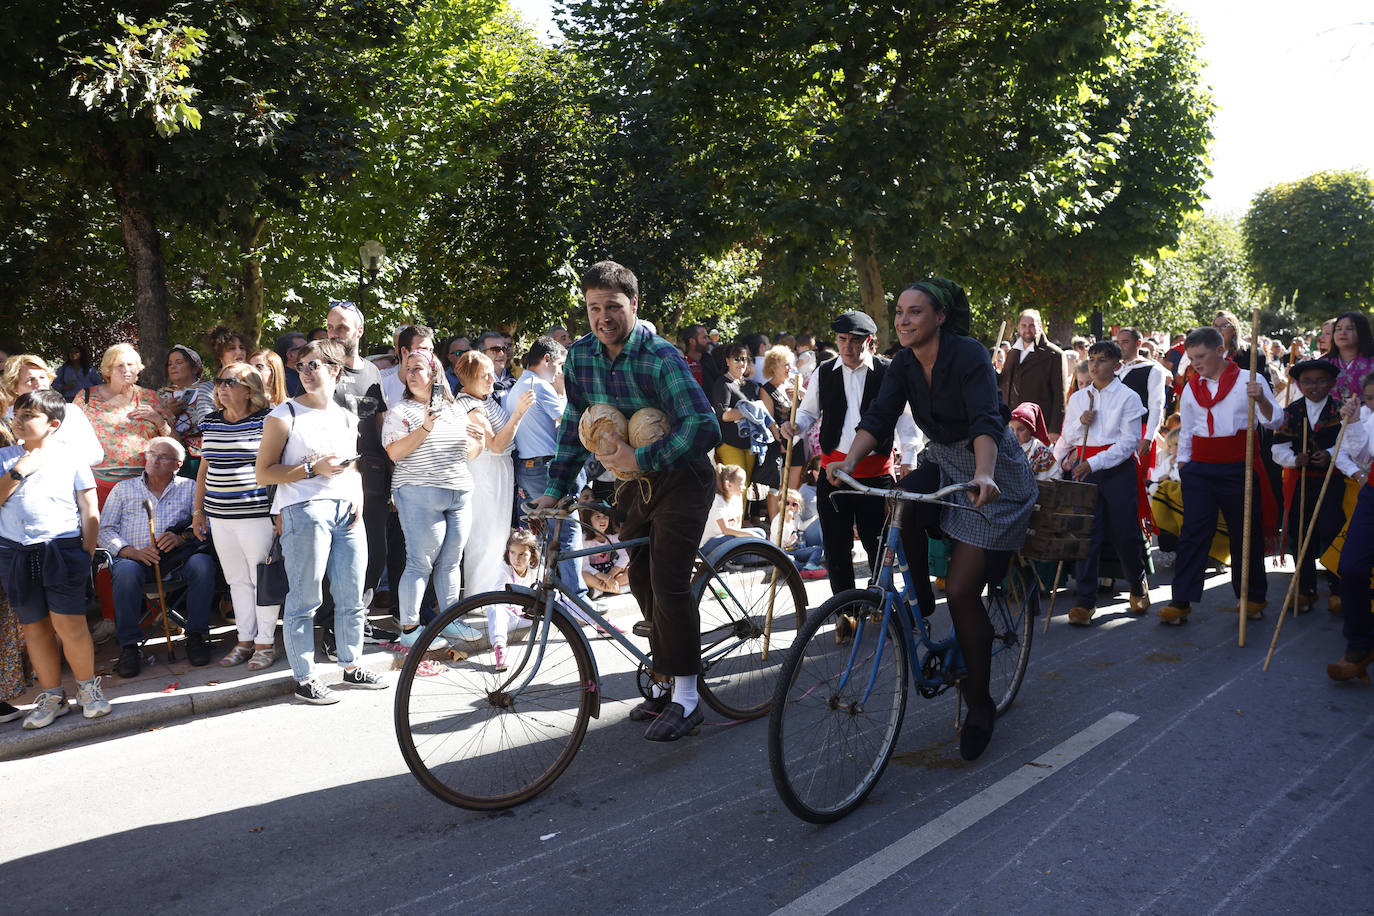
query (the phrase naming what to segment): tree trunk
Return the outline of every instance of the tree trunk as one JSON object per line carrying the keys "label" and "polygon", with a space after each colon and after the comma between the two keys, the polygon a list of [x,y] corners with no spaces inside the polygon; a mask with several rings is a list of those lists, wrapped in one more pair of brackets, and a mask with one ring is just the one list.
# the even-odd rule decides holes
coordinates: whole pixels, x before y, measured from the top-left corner
{"label": "tree trunk", "polygon": [[159,388],[165,381],[165,363],[169,348],[167,293],[165,266],[160,237],[151,209],[142,192],[145,185],[154,179],[149,158],[139,153],[131,153],[125,148],[116,152],[114,191],[120,215],[123,242],[132,282],[135,314],[139,334],[138,349],[145,368],[139,379],[142,385]]}
{"label": "tree trunk", "polygon": [[879,353],[887,348],[891,335],[892,321],[884,294],[882,278],[876,254],[875,234],[871,229],[854,239],[851,245],[851,259],[857,274],[863,309],[877,324],[877,342]]}
{"label": "tree trunk", "polygon": [[257,245],[267,221],[265,216],[254,217],[250,214],[245,216],[241,222],[239,234],[240,264],[240,281],[237,307],[239,329],[244,334],[248,353],[252,353],[258,346],[262,328],[264,291],[260,257],[257,250]]}

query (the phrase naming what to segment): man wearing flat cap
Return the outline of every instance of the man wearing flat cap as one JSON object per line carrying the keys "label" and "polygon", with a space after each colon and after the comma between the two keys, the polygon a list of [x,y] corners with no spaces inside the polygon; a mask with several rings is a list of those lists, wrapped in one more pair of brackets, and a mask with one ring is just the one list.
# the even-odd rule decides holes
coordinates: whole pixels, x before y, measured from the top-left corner
{"label": "man wearing flat cap", "polygon": [[[854,438],[857,424],[877,394],[891,360],[870,354],[869,344],[878,329],[872,318],[861,311],[846,311],[832,322],[839,356],[819,364],[793,423],[783,423],[780,430],[788,439],[806,432],[815,422],[820,422],[820,444],[823,466],[843,460]],[[876,566],[884,509],[881,499],[843,498],[833,504],[829,496],[836,489],[823,474],[818,481],[816,504],[821,526],[828,576],[834,594],[854,587],[853,544],[852,530],[856,527],[873,571]],[[893,485],[893,436],[875,446],[871,455],[857,465],[853,476],[864,484],[885,487]],[[914,465],[918,434],[908,412],[898,423],[897,434],[903,443],[902,465]]]}
{"label": "man wearing flat cap", "polygon": [[[1340,371],[1335,364],[1322,358],[1297,362],[1288,372],[1302,395],[1284,409],[1282,425],[1275,430],[1271,453],[1276,464],[1285,469],[1291,468],[1298,484],[1283,488],[1287,498],[1286,548],[1298,561],[1299,590],[1295,602],[1295,613],[1304,613],[1317,602],[1316,558],[1322,555],[1345,525],[1343,502],[1346,469],[1359,470],[1352,465],[1346,466],[1336,458],[1335,449],[1341,424],[1341,416],[1335,399],[1329,395]],[[1317,521],[1313,539],[1304,555],[1298,557],[1302,538],[1315,512]],[[1325,498],[1318,502],[1327,469],[1334,460],[1336,464]],[[1299,485],[1306,476],[1306,487]],[[1335,610],[1341,607],[1337,598]]]}

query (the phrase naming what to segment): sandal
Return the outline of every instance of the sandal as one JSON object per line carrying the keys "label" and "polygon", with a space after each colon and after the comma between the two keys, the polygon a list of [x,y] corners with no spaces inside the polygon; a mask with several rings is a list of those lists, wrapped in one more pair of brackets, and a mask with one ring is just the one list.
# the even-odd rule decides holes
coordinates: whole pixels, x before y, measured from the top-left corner
{"label": "sandal", "polygon": [[253,651],[249,646],[235,645],[231,652],[219,661],[220,667],[229,667],[238,665],[250,659],[253,655]]}
{"label": "sandal", "polygon": [[274,663],[276,655],[274,646],[269,648],[263,648],[253,651],[251,659],[248,664],[248,670],[261,670],[271,666]]}

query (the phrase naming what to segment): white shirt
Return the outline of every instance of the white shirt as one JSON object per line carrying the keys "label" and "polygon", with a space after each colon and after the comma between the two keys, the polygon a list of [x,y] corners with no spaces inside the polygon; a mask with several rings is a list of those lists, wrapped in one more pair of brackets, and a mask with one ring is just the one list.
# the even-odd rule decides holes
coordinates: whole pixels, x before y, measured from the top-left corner
{"label": "white shirt", "polygon": [[1143,366],[1149,367],[1150,371],[1148,376],[1146,405],[1147,413],[1145,430],[1152,436],[1160,427],[1165,400],[1165,391],[1167,379],[1167,373],[1164,367],[1154,360],[1139,356],[1128,363],[1124,363],[1117,371],[1117,379],[1124,379],[1126,374]]}
{"label": "white shirt", "polygon": [[1374,459],[1374,414],[1366,405],[1360,407],[1360,418],[1358,422],[1347,424],[1344,437],[1341,441],[1339,453],[1336,457],[1336,469],[1348,477],[1367,472]]}
{"label": "white shirt", "polygon": [[[1271,454],[1275,463],[1284,468],[1296,468],[1296,455],[1294,449],[1295,444],[1301,444],[1299,440],[1295,442],[1274,443],[1271,448]],[[1309,398],[1304,399],[1309,425],[1309,429],[1314,428],[1329,398],[1328,396],[1315,403]],[[1333,449],[1324,450],[1334,459]]]}
{"label": "white shirt", "polygon": [[1094,385],[1074,392],[1067,403],[1061,436],[1054,446],[1055,459],[1060,462],[1076,448],[1085,444],[1085,428],[1081,421],[1082,414],[1090,409],[1096,412],[1093,421],[1086,429],[1086,446],[1107,446],[1106,450],[1086,459],[1090,468],[1095,471],[1114,467],[1131,458],[1141,439],[1140,419],[1147,413],[1136,393],[1115,378],[1101,390]]}
{"label": "white shirt", "polygon": [[[1209,434],[1218,437],[1233,436],[1245,428],[1248,408],[1248,397],[1246,393],[1248,370],[1242,370],[1235,383],[1224,399],[1212,406],[1213,432]],[[1181,464],[1191,460],[1193,436],[1208,436],[1208,412],[1197,403],[1190,385],[1185,385],[1180,401],[1180,426],[1177,462]],[[1256,379],[1262,386],[1262,396],[1271,404],[1271,416],[1267,420],[1257,403],[1256,418],[1264,428],[1275,429],[1283,424],[1283,410],[1274,397],[1268,383],[1262,375],[1257,374]],[[1202,379],[1208,391],[1214,395],[1219,386],[1219,381]]]}
{"label": "white shirt", "polygon": [[[868,372],[872,366],[872,356],[866,353],[859,367],[851,369],[843,365],[842,359],[835,359],[829,371],[842,371],[846,403],[846,410],[837,450],[847,454],[852,446],[857,426],[862,417],[860,408]],[[916,426],[908,403],[897,421],[895,435],[899,443],[902,465],[914,465],[918,453],[924,446],[924,437]],[[821,413],[818,368],[809,381],[804,398],[797,411],[795,421],[798,431],[803,433],[818,421]]]}
{"label": "white shirt", "polygon": [[1020,351],[1027,354],[1034,352],[1035,348],[1034,341],[1028,343],[1018,336],[1012,344],[1012,349]]}

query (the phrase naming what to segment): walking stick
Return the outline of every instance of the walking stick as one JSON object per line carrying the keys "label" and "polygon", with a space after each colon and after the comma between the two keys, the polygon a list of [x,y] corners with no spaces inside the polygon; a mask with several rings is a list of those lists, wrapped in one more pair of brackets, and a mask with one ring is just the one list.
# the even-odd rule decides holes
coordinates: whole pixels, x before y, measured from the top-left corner
{"label": "walking stick", "polygon": [[[789,438],[784,450],[784,463],[780,482],[783,495],[781,512],[777,535],[778,546],[780,550],[785,550],[783,544],[786,522],[786,506],[793,440]],[[777,567],[773,566],[770,581],[768,610],[766,614],[762,652],[760,656],[762,660],[767,661],[775,601],[778,573]],[[799,373],[790,377],[792,384],[789,413],[789,425],[794,424],[798,401],[797,397],[800,377]]]}
{"label": "walking stick", "polygon": [[1001,341],[1006,325],[1006,319],[1004,318],[999,326],[997,335],[994,341],[994,348],[1000,348]]}
{"label": "walking stick", "polygon": [[[1305,523],[1305,512],[1306,504],[1305,497],[1307,476],[1305,467],[1298,468],[1299,478],[1299,500],[1298,527],[1296,531],[1299,539],[1306,528]],[[1304,415],[1303,438],[1302,449],[1304,454],[1308,454],[1308,434],[1309,422]],[[1300,570],[1302,557],[1301,552],[1294,559],[1295,576]]]}
{"label": "walking stick", "polygon": [[[1287,610],[1293,601],[1300,577],[1300,563],[1293,575],[1263,666],[1262,670],[1267,672]],[[1320,511],[1315,511],[1309,521],[1300,548],[1299,556],[1305,555],[1320,515]],[[1321,507],[1336,464],[1334,457],[1329,464],[1318,496],[1317,507]],[[1333,454],[1338,456],[1347,425],[1343,417]]]}
{"label": "walking stick", "polygon": [[[1256,406],[1254,397],[1249,397],[1247,411],[1244,502],[1243,507],[1244,515],[1241,584],[1240,589],[1238,647],[1244,647],[1246,643],[1246,627],[1249,600],[1248,591],[1250,569],[1249,564],[1252,548],[1252,517],[1254,477],[1253,464],[1257,439],[1254,428]],[[1248,383],[1255,384],[1258,358],[1256,343],[1258,338],[1259,312],[1256,308],[1253,312],[1250,361]]]}
{"label": "walking stick", "polygon": [[1050,593],[1049,603],[1042,631],[1043,634],[1047,634],[1050,624],[1057,595],[1057,589],[1063,569],[1064,561],[1060,559],[1057,566],[1053,584]]}
{"label": "walking stick", "polygon": [[[160,562],[155,556],[154,563],[155,577],[159,598],[164,635],[166,643],[166,657],[169,665],[174,660],[174,655],[168,619],[167,604],[160,569]],[[154,551],[158,551],[157,544],[157,539],[154,528],[154,502],[150,499],[145,499],[143,506],[147,515],[150,537]]]}

